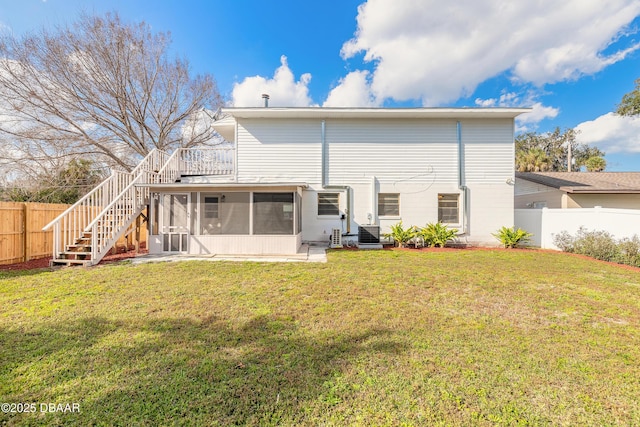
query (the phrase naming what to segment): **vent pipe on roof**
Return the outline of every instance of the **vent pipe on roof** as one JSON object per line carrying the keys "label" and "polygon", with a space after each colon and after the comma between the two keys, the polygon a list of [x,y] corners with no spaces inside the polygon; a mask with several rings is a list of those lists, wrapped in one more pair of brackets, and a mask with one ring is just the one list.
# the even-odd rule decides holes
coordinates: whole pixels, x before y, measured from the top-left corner
{"label": "vent pipe on roof", "polygon": [[267,94],[262,94],[262,98],[264,99],[264,106],[266,109],[269,105],[269,102],[270,96]]}

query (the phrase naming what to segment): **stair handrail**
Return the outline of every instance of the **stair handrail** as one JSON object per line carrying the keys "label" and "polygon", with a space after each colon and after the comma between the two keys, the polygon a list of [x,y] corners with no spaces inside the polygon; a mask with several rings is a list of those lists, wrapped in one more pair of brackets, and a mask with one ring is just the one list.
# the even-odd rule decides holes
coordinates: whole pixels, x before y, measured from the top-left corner
{"label": "stair handrail", "polygon": [[159,162],[166,158],[167,154],[154,148],[131,173],[127,172],[112,170],[110,176],[103,181],[44,227],[42,231],[46,231],[53,227],[53,258],[57,259],[65,247],[76,242],[82,233],[90,229],[89,225],[111,201],[119,195],[138,176],[150,168],[159,167]]}
{"label": "stair handrail", "polygon": [[62,218],[77,207],[83,204],[88,199],[101,190],[110,182],[114,179],[114,175],[137,175],[148,162],[156,156],[161,158],[169,155],[165,152],[154,148],[138,165],[131,173],[116,170],[112,170],[110,176],[104,180],[89,192],[55,218],[52,221],[42,228],[42,231],[46,231]]}
{"label": "stair handrail", "polygon": [[141,171],[146,170],[156,172],[160,170],[170,156],[167,152],[159,149],[154,149],[131,171],[132,175],[137,176]]}
{"label": "stair handrail", "polygon": [[50,228],[56,223],[72,211],[77,207],[81,205],[88,199],[104,188],[106,186],[113,180],[114,180],[116,175],[129,175],[129,173],[127,172],[112,170],[110,176],[104,180],[89,192],[72,205],[69,207],[49,223],[41,229],[42,231],[46,231]]}
{"label": "stair handrail", "polygon": [[[152,171],[142,171],[138,176],[133,179],[130,184],[101,211],[87,227],[91,232],[92,239],[91,246],[91,263],[94,264],[98,263],[106,253],[104,249],[109,248],[126,229],[146,204],[146,200],[145,193],[136,189],[136,185],[143,183],[150,183],[155,177],[156,173]],[[112,215],[112,226],[106,231],[99,232],[99,223],[106,215]],[[124,205],[122,209],[118,209],[117,205],[126,198],[130,199]]]}
{"label": "stair handrail", "polygon": [[184,149],[182,148],[177,148],[164,164],[164,165],[158,172],[158,183],[171,183],[175,182],[180,175],[182,169],[182,159],[181,154]]}
{"label": "stair handrail", "polygon": [[[116,205],[116,203],[122,199],[131,188],[140,183],[140,179],[144,176],[153,176],[158,175],[154,172],[150,171],[145,171],[148,173],[141,173],[136,177],[103,209],[89,224],[86,228],[87,231],[93,227],[112,207]],[[142,197],[138,197],[139,199],[143,199]],[[150,182],[147,178],[147,183]]]}

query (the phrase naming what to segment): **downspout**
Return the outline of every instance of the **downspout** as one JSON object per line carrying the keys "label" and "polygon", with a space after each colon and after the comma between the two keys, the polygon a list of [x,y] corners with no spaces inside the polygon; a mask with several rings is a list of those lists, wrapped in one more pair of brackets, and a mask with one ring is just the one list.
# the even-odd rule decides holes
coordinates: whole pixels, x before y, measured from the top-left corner
{"label": "downspout", "polygon": [[350,234],[351,228],[350,214],[351,198],[351,187],[344,185],[327,185],[328,162],[328,158],[326,136],[326,124],[325,120],[321,120],[321,185],[323,189],[332,189],[346,191],[346,207],[345,211],[346,221],[346,235]]}
{"label": "downspout", "polygon": [[462,234],[467,234],[468,230],[469,213],[468,192],[468,188],[465,184],[464,163],[464,148],[462,140],[462,133],[461,122],[457,121],[456,125],[458,149],[458,189],[462,191],[463,214],[462,217]]}

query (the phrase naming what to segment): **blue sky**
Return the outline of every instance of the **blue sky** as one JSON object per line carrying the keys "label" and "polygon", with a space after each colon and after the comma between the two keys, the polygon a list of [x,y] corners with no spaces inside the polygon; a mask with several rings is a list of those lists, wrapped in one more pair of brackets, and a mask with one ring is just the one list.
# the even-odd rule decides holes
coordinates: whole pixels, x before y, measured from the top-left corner
{"label": "blue sky", "polygon": [[95,13],[117,11],[125,21],[146,21],[156,31],[172,32],[174,54],[188,58],[195,73],[212,73],[230,106],[260,106],[262,93],[270,93],[273,106],[468,106],[494,106],[533,107],[533,112],[517,121],[517,130],[544,132],[559,128],[578,128],[580,142],[593,144],[606,151],[609,171],[640,171],[640,118],[621,118],[612,114],[623,95],[634,88],[634,80],[640,77],[640,3],[636,0],[541,0],[534,2],[506,2],[498,0],[373,0],[365,1],[345,0],[306,1],[200,0],[164,1],[135,0],[87,1],[71,0],[0,0],[0,26],[17,34],[66,23],[76,19],[80,11]]}

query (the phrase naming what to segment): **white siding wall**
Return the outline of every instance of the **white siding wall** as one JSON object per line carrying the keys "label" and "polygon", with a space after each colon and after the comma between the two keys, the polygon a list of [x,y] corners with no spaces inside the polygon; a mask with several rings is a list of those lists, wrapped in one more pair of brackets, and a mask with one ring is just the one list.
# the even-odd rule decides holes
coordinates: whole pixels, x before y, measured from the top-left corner
{"label": "white siding wall", "polygon": [[[513,122],[509,120],[497,120],[472,120],[462,121],[462,136],[465,152],[465,177],[467,185],[480,184],[504,184],[509,179],[514,180],[514,157],[515,147],[513,142],[514,138]],[[510,191],[513,196],[513,188]]]}
{"label": "white siding wall", "polygon": [[[390,225],[402,220],[404,225],[420,225],[437,221],[437,193],[458,193],[458,150],[456,120],[333,120],[326,120],[326,141],[328,145],[328,185],[348,185],[352,187],[351,232],[356,234],[358,224],[369,224],[368,214],[387,231]],[[346,223],[338,218],[317,217],[317,191],[341,192],[341,213],[346,211],[346,194],[337,190],[321,190],[321,120],[240,120],[238,131],[238,177],[240,181],[286,181],[307,182],[310,186],[303,194],[303,241],[328,241],[332,227],[346,229]],[[497,244],[491,233],[504,225],[513,226],[513,186],[506,181],[514,179],[513,120],[462,120],[461,124],[464,147],[466,184],[469,188],[471,212],[467,242],[479,244]],[[379,218],[375,216],[376,204],[375,195],[379,193],[400,193],[400,216],[393,218]]]}
{"label": "white siding wall", "polygon": [[321,126],[318,120],[270,120],[254,119],[252,120],[240,120],[238,126],[238,140],[237,144],[238,160],[238,180],[243,181],[261,181],[282,182],[287,181],[320,182],[321,158]]}
{"label": "white siding wall", "polygon": [[456,122],[435,120],[378,120],[374,121],[356,120],[327,120],[326,125],[326,138],[329,148],[329,184],[340,183],[347,181],[351,183],[370,183],[370,176],[376,176],[380,181],[397,183],[418,182],[429,183],[435,180],[439,182],[457,182],[457,167]]}
{"label": "white siding wall", "polygon": [[517,178],[515,184],[515,196],[534,194],[548,192],[556,189],[541,184],[522,179]]}

